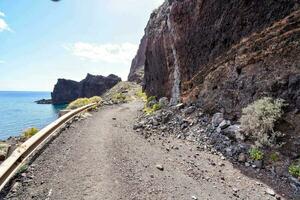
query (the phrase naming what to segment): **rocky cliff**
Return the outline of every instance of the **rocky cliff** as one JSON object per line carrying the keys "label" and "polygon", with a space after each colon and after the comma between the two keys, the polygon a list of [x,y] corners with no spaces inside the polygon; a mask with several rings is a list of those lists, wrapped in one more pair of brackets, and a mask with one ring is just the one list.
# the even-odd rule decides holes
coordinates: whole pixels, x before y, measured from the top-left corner
{"label": "rocky cliff", "polygon": [[54,88],[54,89],[51,95],[53,104],[61,104],[68,103],[78,98],[82,97],[86,97],[99,96],[101,95],[109,89],[116,85],[116,84],[122,80],[119,77],[114,75],[110,75],[106,77],[102,76],[96,76],[89,74],[88,74],[86,78],[79,82],[63,79],[58,79],[58,81]]}
{"label": "rocky cliff", "polygon": [[145,66],[145,91],[150,95],[154,95],[159,97],[166,96],[172,99],[173,103],[180,101],[201,101],[208,110],[218,110],[223,109],[228,113],[239,112],[240,108],[263,95],[280,96],[299,109],[299,50],[298,46],[299,38],[299,7],[297,1],[258,1],[234,0],[222,1],[210,0],[206,1],[200,0],[167,1],[158,9],[153,12],[145,31],[147,39]]}
{"label": "rocky cliff", "polygon": [[144,89],[148,95],[153,95],[159,97],[165,96],[171,98],[171,103],[175,104],[180,101],[187,102],[197,102],[208,112],[222,111],[227,117],[234,120],[239,118],[242,108],[257,99],[266,96],[284,99],[289,105],[286,111],[284,130],[299,131],[300,111],[300,14],[299,1],[295,0],[266,1],[256,0],[251,1],[245,0],[228,0],[224,1],[212,0],[169,0],[152,13],[145,31],[147,42],[145,50],[145,82]]}
{"label": "rocky cliff", "polygon": [[133,60],[131,65],[130,72],[128,77],[128,81],[133,82],[140,84],[143,82],[144,76],[144,69],[146,56],[145,55],[146,48],[147,42],[147,38],[145,34],[141,40],[139,48],[137,54]]}

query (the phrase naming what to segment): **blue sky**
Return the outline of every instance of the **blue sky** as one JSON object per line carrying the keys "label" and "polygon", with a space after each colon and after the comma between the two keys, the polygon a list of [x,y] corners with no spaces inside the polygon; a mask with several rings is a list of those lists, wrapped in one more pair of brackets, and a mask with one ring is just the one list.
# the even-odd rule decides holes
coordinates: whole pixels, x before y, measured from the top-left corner
{"label": "blue sky", "polygon": [[130,67],[131,60],[137,51],[138,45],[151,12],[161,4],[164,0],[62,0],[59,2],[53,2],[49,0],[19,0],[15,1],[7,0],[0,0],[0,39],[1,43],[0,48],[0,90],[37,91],[51,91],[58,78],[64,78],[76,80],[80,80],[84,78],[87,73],[106,75],[113,73],[121,76],[123,80],[127,78]]}

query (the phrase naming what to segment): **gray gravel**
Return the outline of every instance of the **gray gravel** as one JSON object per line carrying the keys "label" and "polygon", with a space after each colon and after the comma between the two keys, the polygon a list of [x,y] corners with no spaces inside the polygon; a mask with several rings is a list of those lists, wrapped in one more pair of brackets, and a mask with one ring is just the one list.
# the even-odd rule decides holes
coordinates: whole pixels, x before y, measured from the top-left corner
{"label": "gray gravel", "polygon": [[268,187],[244,175],[229,162],[223,159],[218,155],[213,155],[203,151],[198,151],[196,146],[187,142],[169,138],[151,138],[146,140],[132,130],[133,123],[143,105],[137,102],[103,108],[98,112],[93,113],[91,117],[73,124],[53,141],[49,145],[33,163],[29,166],[28,170],[23,173],[16,179],[10,192],[1,195],[0,199],[16,199],[20,200],[41,199],[55,200],[66,199],[74,200],[89,199],[101,200],[112,199],[150,199],[157,200],[172,199],[176,200],[207,199],[274,199],[279,196],[267,194]]}

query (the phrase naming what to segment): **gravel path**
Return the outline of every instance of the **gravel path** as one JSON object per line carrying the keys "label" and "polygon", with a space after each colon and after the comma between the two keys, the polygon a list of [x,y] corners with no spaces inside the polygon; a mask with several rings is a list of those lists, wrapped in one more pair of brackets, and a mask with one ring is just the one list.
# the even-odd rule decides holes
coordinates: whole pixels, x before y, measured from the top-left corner
{"label": "gravel path", "polygon": [[195,146],[171,138],[163,139],[159,138],[145,139],[135,133],[132,129],[133,122],[142,106],[140,103],[135,102],[127,104],[103,108],[98,112],[93,113],[89,118],[75,123],[54,140],[50,144],[30,166],[26,172],[20,175],[19,180],[5,196],[1,195],[0,199],[39,199],[56,200],[65,199],[76,200],[87,199],[100,200],[133,199],[137,200],[148,199],[158,200],[169,199],[183,200],[202,199],[275,199],[274,194],[266,194],[267,187],[261,183],[244,175],[229,162],[222,160],[219,156],[200,151]]}

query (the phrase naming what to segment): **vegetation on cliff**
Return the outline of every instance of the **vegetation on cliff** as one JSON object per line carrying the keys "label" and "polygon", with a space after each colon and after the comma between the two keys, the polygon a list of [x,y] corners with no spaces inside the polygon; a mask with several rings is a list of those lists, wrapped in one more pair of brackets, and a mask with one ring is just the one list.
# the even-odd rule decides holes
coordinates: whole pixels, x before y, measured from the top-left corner
{"label": "vegetation on cliff", "polygon": [[97,103],[95,104],[100,105],[102,102],[102,98],[98,96],[93,96],[95,97],[87,98],[79,98],[72,102],[67,106],[67,109],[76,109],[90,104]]}

